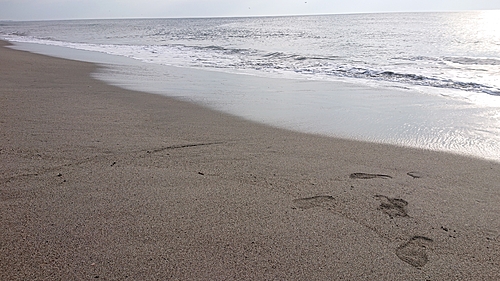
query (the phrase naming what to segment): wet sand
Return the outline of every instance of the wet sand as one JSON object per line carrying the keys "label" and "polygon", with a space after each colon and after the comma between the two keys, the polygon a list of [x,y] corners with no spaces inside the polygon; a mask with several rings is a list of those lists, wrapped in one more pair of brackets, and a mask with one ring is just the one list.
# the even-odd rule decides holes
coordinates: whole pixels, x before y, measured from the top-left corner
{"label": "wet sand", "polygon": [[54,58],[8,49],[1,42],[0,58],[0,280],[271,280],[499,280],[500,274],[500,163],[443,153],[310,135],[268,127],[167,97],[121,89],[90,78],[97,65]]}

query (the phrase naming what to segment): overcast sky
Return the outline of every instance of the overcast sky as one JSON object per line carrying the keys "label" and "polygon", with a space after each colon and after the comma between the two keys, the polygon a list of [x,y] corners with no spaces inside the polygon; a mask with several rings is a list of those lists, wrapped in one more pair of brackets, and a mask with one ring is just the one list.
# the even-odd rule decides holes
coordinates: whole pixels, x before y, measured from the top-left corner
{"label": "overcast sky", "polygon": [[500,9],[500,0],[0,0],[0,20],[21,20],[103,18],[123,18],[206,17],[237,16],[290,15],[303,14],[324,14],[347,13],[412,11],[444,11]]}

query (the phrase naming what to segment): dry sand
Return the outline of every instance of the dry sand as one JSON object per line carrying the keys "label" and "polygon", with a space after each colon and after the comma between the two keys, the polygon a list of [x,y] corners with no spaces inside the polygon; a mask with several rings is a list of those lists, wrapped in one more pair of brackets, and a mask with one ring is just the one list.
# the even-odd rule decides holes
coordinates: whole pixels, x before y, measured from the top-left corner
{"label": "dry sand", "polygon": [[500,273],[500,164],[456,155],[296,133],[249,122],[195,105],[165,97],[121,89],[90,78],[97,65],[42,56],[0,47],[0,280],[399,280],[499,280]]}

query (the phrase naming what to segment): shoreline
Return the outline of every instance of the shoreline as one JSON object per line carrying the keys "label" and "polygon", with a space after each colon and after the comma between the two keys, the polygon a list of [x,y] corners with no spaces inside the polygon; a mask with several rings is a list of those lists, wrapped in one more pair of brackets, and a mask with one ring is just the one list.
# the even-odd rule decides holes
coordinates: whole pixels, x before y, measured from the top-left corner
{"label": "shoreline", "polygon": [[396,279],[449,279],[494,280],[500,276],[500,213],[500,163],[438,152],[304,134],[265,126],[168,97],[121,89],[89,77],[97,65],[49,57],[5,48],[0,42],[1,152],[0,206],[2,213],[0,279],[14,280],[33,279],[187,279],[196,280],[219,279],[292,279],[296,280],[361,279],[381,280]]}
{"label": "shoreline", "polygon": [[421,93],[417,90],[373,87],[353,82],[292,79],[281,77],[265,77],[257,75],[247,75],[209,70],[168,66],[140,62],[129,58],[67,48],[32,44],[21,44],[15,43],[14,49],[58,57],[96,63],[104,66],[91,76],[110,84],[126,89],[168,96],[194,103],[255,122],[289,130],[332,137],[390,144],[452,153],[500,162],[500,150],[496,144],[500,139],[498,125],[500,120],[497,116],[494,103],[487,107],[443,96],[454,95],[450,92],[439,91],[439,96]]}

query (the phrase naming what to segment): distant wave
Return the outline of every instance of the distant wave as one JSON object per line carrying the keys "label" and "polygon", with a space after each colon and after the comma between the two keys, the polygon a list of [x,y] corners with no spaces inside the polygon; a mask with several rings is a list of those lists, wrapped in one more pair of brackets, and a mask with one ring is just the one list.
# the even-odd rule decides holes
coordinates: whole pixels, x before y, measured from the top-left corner
{"label": "distant wave", "polygon": [[500,59],[494,58],[484,58],[462,57],[444,57],[440,58],[436,57],[418,56],[413,57],[397,57],[393,59],[396,59],[412,61],[418,61],[449,62],[464,65],[491,65],[493,66],[500,65]]}
{"label": "distant wave", "polygon": [[500,65],[500,61],[499,59],[489,58],[479,58],[459,57],[445,57],[444,60],[454,63],[466,65]]}
{"label": "distant wave", "polygon": [[209,46],[202,46],[204,47],[197,46],[191,47],[198,50],[209,50],[222,52],[226,54],[249,54],[257,52],[255,50],[238,48],[230,48],[219,46],[211,45]]}

